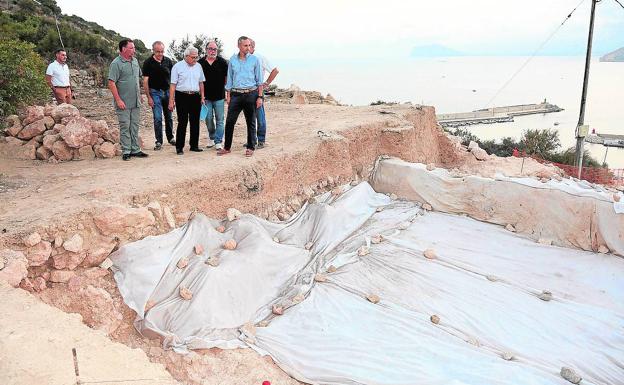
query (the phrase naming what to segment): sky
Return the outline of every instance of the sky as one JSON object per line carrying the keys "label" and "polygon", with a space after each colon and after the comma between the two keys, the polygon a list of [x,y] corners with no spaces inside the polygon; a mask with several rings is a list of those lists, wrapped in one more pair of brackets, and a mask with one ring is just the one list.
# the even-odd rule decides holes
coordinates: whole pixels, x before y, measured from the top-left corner
{"label": "sky", "polygon": [[[545,55],[583,55],[586,47],[591,0],[446,0],[442,1],[356,0],[319,0],[312,2],[278,0],[218,2],[189,0],[176,2],[159,0],[147,1],[110,0],[104,1],[56,0],[64,14],[74,14],[128,37],[141,39],[148,47],[154,40],[170,41],[197,34],[216,36],[223,40],[226,57],[235,53],[237,36],[246,35],[256,39],[258,52],[277,60],[346,60],[382,57],[393,59],[408,57],[415,46],[441,45],[470,55],[530,55],[553,33],[571,11],[578,6],[574,14],[557,32],[539,53]],[[594,55],[600,55],[624,46],[624,9],[614,0],[602,0],[597,6],[594,37]]]}

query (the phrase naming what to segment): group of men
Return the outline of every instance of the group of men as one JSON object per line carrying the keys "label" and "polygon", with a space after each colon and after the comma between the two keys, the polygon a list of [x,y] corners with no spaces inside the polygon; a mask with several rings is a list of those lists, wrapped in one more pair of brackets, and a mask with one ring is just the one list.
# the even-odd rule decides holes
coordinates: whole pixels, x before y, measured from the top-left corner
{"label": "group of men", "polygon": [[[120,139],[124,161],[134,157],[147,157],[138,144],[141,90],[140,80],[143,76],[143,88],[153,112],[155,139],[155,150],[161,150],[163,143],[162,125],[164,120],[166,140],[176,147],[176,154],[184,155],[187,125],[190,125],[189,150],[195,152],[203,151],[199,146],[200,115],[204,115],[209,137],[207,148],[215,147],[219,156],[231,153],[234,126],[242,110],[247,126],[246,156],[252,156],[256,148],[264,148],[266,136],[266,121],[264,107],[264,90],[277,77],[278,70],[263,57],[255,53],[254,40],[242,35],[238,40],[239,52],[231,57],[229,63],[219,55],[216,41],[207,42],[205,57],[200,58],[196,47],[188,47],[184,53],[184,60],[174,64],[172,60],[164,55],[164,44],[158,40],[152,44],[153,55],[140,66],[135,56],[134,42],[128,38],[119,42],[119,56],[112,61],[109,71],[108,84],[114,99],[114,104],[120,127]],[[172,115],[174,108],[177,114],[178,124],[174,138]],[[226,102],[228,106],[227,116],[224,126],[225,107]],[[264,72],[269,74],[265,83]]]}

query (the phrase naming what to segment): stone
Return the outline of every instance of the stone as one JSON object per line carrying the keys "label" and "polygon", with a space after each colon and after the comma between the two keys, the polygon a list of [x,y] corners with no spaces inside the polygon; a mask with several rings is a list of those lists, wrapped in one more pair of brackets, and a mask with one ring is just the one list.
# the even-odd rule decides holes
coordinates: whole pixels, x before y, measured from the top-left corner
{"label": "stone", "polygon": [[435,164],[431,163],[429,163],[428,165],[427,163],[426,170],[431,171],[435,170],[436,168]]}
{"label": "stone", "polygon": [[107,258],[98,266],[102,269],[107,269],[111,268],[114,264],[112,260],[109,258]]}
{"label": "stone", "polygon": [[73,157],[73,153],[71,148],[62,140],[57,140],[52,147],[52,151],[55,158],[61,161],[70,161]]}
{"label": "stone", "polygon": [[482,149],[477,147],[477,148],[472,149],[471,152],[476,159],[480,161],[484,161],[488,159],[490,157],[489,156],[486,151]]}
{"label": "stone", "polygon": [[613,197],[613,201],[616,202],[620,202],[620,198],[621,199],[619,194],[615,193],[614,193],[612,197]]}
{"label": "stone", "polygon": [[328,274],[329,273],[333,273],[337,271],[337,269],[334,265],[330,265],[327,269]]}
{"label": "stone", "polygon": [[551,292],[549,291],[541,291],[543,292],[538,295],[538,298],[544,301],[548,301],[552,300],[553,296]]}
{"label": "stone", "polygon": [[384,238],[383,237],[382,235],[378,234],[371,237],[371,243],[374,244],[378,244],[382,242]]}
{"label": "stone", "polygon": [[157,201],[152,201],[146,206],[148,209],[154,216],[158,221],[162,220],[163,210],[161,204]]}
{"label": "stone", "polygon": [[275,237],[274,235],[273,240],[275,243],[280,243],[280,239],[276,236]]}
{"label": "stone", "polygon": [[308,197],[307,203],[311,205],[317,203],[317,199],[314,197],[310,197],[309,199]]}
{"label": "stone", "polygon": [[194,246],[194,252],[196,255],[200,255],[204,253],[204,249],[203,245],[199,244],[198,244]]}
{"label": "stone", "polygon": [[54,246],[58,248],[59,247],[61,247],[63,243],[63,239],[60,235],[56,235],[54,241]]}
{"label": "stone", "polygon": [[492,282],[494,282],[498,281],[498,277],[497,277],[493,275],[486,275],[486,279]]}
{"label": "stone", "polygon": [[283,315],[284,312],[284,308],[282,306],[275,304],[272,307],[272,313],[275,315]]}
{"label": "stone", "polygon": [[228,208],[226,213],[228,221],[231,221],[229,222],[239,219],[242,215],[242,213],[238,210],[234,208]]}
{"label": "stone", "polygon": [[106,121],[104,120],[99,120],[95,121],[91,121],[91,127],[92,131],[96,133],[99,137],[104,138],[108,132],[109,131],[109,127]]}
{"label": "stone", "polygon": [[327,276],[319,273],[314,276],[314,281],[317,282],[326,282],[327,280]]}
{"label": "stone", "polygon": [[313,246],[313,243],[311,242],[307,242],[304,246],[305,249],[307,250],[311,250]]}
{"label": "stone", "polygon": [[155,224],[155,219],[152,213],[146,207],[134,208],[119,206],[109,206],[99,210],[93,217],[94,223],[103,235],[111,235],[132,234],[147,227]]}
{"label": "stone", "polygon": [[42,120],[45,115],[45,110],[43,106],[28,106],[24,112],[24,116],[22,118],[22,124],[24,127],[36,121]]}
{"label": "stone", "polygon": [[70,148],[79,148],[88,145],[93,145],[91,124],[89,120],[83,117],[76,117],[71,119],[60,132],[61,137],[67,144]]}
{"label": "stone", "polygon": [[88,159],[93,159],[95,158],[95,154],[91,145],[87,145],[78,149],[79,157],[81,159],[90,160]]}
{"label": "stone", "polygon": [[433,210],[432,206],[428,203],[424,203],[421,207],[427,211],[431,211]]}
{"label": "stone", "polygon": [[52,266],[56,269],[62,270],[63,269],[72,270],[79,266],[85,259],[87,255],[87,251],[83,251],[78,253],[66,251],[60,253],[52,256]]}
{"label": "stone", "polygon": [[53,109],[51,113],[51,117],[53,118],[56,123],[60,123],[63,118],[72,117],[76,117],[80,116],[78,108],[70,104],[64,103],[57,106]]}
{"label": "stone", "polygon": [[10,136],[15,137],[23,127],[18,116],[16,115],[10,115],[5,118],[5,123],[7,127],[5,130],[5,134],[9,135]]}
{"label": "stone", "polygon": [[189,262],[188,258],[184,257],[178,261],[176,265],[178,269],[183,269],[187,267]]}
{"label": "stone", "polygon": [[478,144],[474,141],[470,141],[469,145],[468,146],[468,150],[471,151],[476,148],[480,148]]}
{"label": "stone", "polygon": [[424,251],[423,254],[425,258],[432,260],[437,258],[437,255],[434,249],[429,248]]}
{"label": "stone", "polygon": [[56,283],[67,283],[70,279],[76,275],[76,271],[66,270],[52,270],[50,274],[50,281]]}
{"label": "stone", "polygon": [[411,223],[408,221],[403,221],[399,223],[397,227],[400,230],[406,230],[410,227]]}
{"label": "stone", "polygon": [[384,209],[384,207],[380,207],[382,206],[378,207],[377,207],[375,211],[378,212],[382,212]]}
{"label": "stone", "polygon": [[374,294],[370,294],[368,295],[367,295],[366,299],[370,302],[374,304],[376,304],[380,302],[380,297]]}
{"label": "stone", "polygon": [[440,320],[440,317],[437,315],[431,315],[430,317],[430,321],[435,324],[439,324]]}
{"label": "stone", "polygon": [[52,250],[51,243],[47,241],[41,241],[34,246],[27,249],[27,253],[26,257],[29,263],[29,266],[42,266],[47,262],[51,255]]}
{"label": "stone", "polygon": [[46,130],[50,130],[54,127],[55,123],[54,119],[53,118],[49,116],[45,116],[43,120],[46,128]]}
{"label": "stone", "polygon": [[98,148],[96,154],[97,157],[104,158],[112,158],[116,155],[116,151],[115,146],[113,143],[109,142],[103,142]]}
{"label": "stone", "polygon": [[305,296],[302,294],[300,293],[298,294],[292,298],[293,303],[296,304],[303,302],[305,300]]}
{"label": "stone", "polygon": [[563,179],[561,175],[557,174],[554,174],[550,177],[553,179],[557,181],[562,181]]}
{"label": "stone", "polygon": [[232,250],[236,249],[237,245],[237,242],[233,239],[229,239],[224,243],[223,248],[227,250]]}
{"label": "stone", "polygon": [[46,280],[42,277],[37,277],[32,281],[33,285],[33,288],[35,292],[40,292],[46,289],[47,289],[47,287]]}
{"label": "stone", "polygon": [[56,106],[56,105],[50,103],[46,103],[44,107],[44,116],[49,117],[51,117],[53,111]]}
{"label": "stone", "polygon": [[22,240],[25,246],[30,247],[32,247],[39,243],[42,239],[39,233],[38,232],[34,232],[22,239]]}
{"label": "stone", "polygon": [[34,292],[34,286],[32,282],[29,278],[23,278],[19,284],[19,286],[20,288],[29,292]]}
{"label": "stone", "polygon": [[25,126],[21,129],[17,135],[18,138],[24,140],[29,140],[39,135],[43,134],[46,130],[45,122],[43,119],[31,123]]}
{"label": "stone", "polygon": [[552,245],[552,240],[545,238],[539,238],[538,241],[539,244],[548,245]]}
{"label": "stone", "polygon": [[508,231],[512,232],[516,232],[516,231],[515,227],[511,224],[507,224],[505,228]]}
{"label": "stone", "polygon": [[369,254],[370,252],[370,248],[367,246],[361,246],[357,251],[358,256],[364,256]]}
{"label": "stone", "polygon": [[44,136],[42,146],[47,149],[52,150],[53,146],[53,145],[56,141],[60,139],[60,134],[51,134]]}
{"label": "stone", "polygon": [[96,235],[90,239],[89,246],[87,250],[86,258],[82,261],[81,266],[85,267],[89,267],[102,266],[103,263],[118,244],[117,240],[113,237],[109,237],[100,235]]}
{"label": "stone", "polygon": [[604,245],[600,245],[598,249],[598,252],[602,254],[606,254],[610,252],[609,248]]}
{"label": "stone", "polygon": [[176,225],[175,219],[171,210],[167,205],[163,209],[163,213],[165,221],[169,229],[173,229],[177,226]]}
{"label": "stone", "polygon": [[339,187],[337,187],[331,190],[331,194],[334,196],[339,196],[342,192],[341,188]]}
{"label": "stone", "polygon": [[192,291],[185,287],[181,286],[180,285],[179,292],[179,296],[185,300],[191,300],[193,296],[193,295]]}
{"label": "stone", "polygon": [[393,193],[392,192],[389,196],[391,200],[397,200],[398,198],[399,197],[395,194]]}
{"label": "stone", "polygon": [[75,234],[63,243],[63,248],[68,251],[72,252],[77,253],[81,252],[83,249],[83,239],[81,235],[79,234]]}
{"label": "stone", "polygon": [[83,278],[77,275],[70,278],[67,283],[67,289],[72,292],[76,292],[80,290],[83,284]]}
{"label": "stone", "polygon": [[578,384],[582,381],[582,377],[576,373],[573,369],[566,367],[562,367],[560,371],[560,374],[562,378],[573,384]]}
{"label": "stone", "polygon": [[107,291],[102,288],[97,288],[91,285],[87,286],[79,290],[76,296],[76,302],[80,303],[79,312],[82,316],[85,324],[92,328],[100,330],[108,334],[112,333],[122,324],[123,318],[122,314],[116,308],[113,298]]}
{"label": "stone", "polygon": [[48,160],[52,155],[53,157],[53,152],[49,149],[42,146],[37,148],[35,153],[36,159],[41,160]]}
{"label": "stone", "polygon": [[225,227],[221,225],[219,226],[218,226],[215,228],[217,232],[222,233],[226,232],[225,231]]}
{"label": "stone", "polygon": [[502,353],[501,356],[504,360],[509,361],[513,360],[514,358],[513,354],[509,352],[506,351]]}
{"label": "stone", "polygon": [[220,262],[220,257],[218,256],[212,256],[208,258],[205,263],[209,265],[210,266],[215,267],[219,266]]}
{"label": "stone", "polygon": [[4,265],[0,272],[0,280],[6,281],[10,285],[14,287],[19,287],[21,281],[28,276],[27,266],[28,268],[28,261],[22,252],[9,249],[0,250],[0,260]]}

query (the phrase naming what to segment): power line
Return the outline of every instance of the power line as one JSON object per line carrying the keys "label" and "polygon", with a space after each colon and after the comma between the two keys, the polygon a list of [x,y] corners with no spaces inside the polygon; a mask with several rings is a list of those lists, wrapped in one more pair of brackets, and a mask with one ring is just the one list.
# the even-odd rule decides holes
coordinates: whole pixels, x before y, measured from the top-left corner
{"label": "power line", "polygon": [[563,21],[551,34],[533,53],[509,79],[504,84],[488,102],[484,108],[487,108],[498,96],[524,68],[537,54],[552,38],[560,29],[571,17],[576,10],[585,0],[581,0],[577,5],[567,16]]}
{"label": "power line", "polygon": [[613,0],[616,1],[624,10],[624,5],[622,3],[621,4],[619,0]]}

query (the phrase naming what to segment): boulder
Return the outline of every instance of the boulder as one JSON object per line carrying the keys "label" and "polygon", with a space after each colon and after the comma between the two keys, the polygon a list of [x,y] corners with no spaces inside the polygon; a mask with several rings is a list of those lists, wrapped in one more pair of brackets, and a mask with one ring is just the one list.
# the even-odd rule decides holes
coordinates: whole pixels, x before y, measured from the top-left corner
{"label": "boulder", "polygon": [[22,126],[26,126],[36,121],[44,119],[44,113],[45,111],[43,106],[30,106],[25,109],[22,119]]}
{"label": "boulder", "polygon": [[73,271],[63,270],[53,270],[52,272],[51,270],[49,281],[56,283],[67,283],[70,279],[76,275],[77,274]]}
{"label": "boulder", "polygon": [[51,243],[47,241],[42,241],[33,246],[27,249],[27,259],[29,263],[29,266],[41,266],[47,262],[51,255],[52,250]]}
{"label": "boulder", "polygon": [[84,146],[79,149],[78,150],[80,159],[93,159],[95,158],[95,154],[91,146],[87,145],[88,146]]}
{"label": "boulder", "polygon": [[44,106],[44,115],[48,117],[51,117],[56,105],[48,103]]}
{"label": "boulder", "polygon": [[73,153],[70,147],[66,144],[64,140],[57,140],[52,147],[52,151],[56,159],[63,161],[70,161],[73,157]]}
{"label": "boulder", "polygon": [[157,201],[151,201],[147,206],[148,210],[152,213],[157,220],[162,220],[163,210],[161,204]]}
{"label": "boulder", "polygon": [[39,135],[43,134],[46,130],[45,119],[40,120],[36,121],[25,126],[17,135],[18,139],[29,140]]}
{"label": "boulder", "polygon": [[75,234],[70,238],[66,240],[65,240],[62,247],[67,251],[78,253],[82,251],[83,251],[83,244],[84,242],[82,236],[79,234]]}
{"label": "boulder", "polygon": [[87,255],[86,251],[82,251],[77,253],[66,251],[59,254],[52,256],[52,264],[55,269],[63,269],[72,270],[79,266],[83,262]]}
{"label": "boulder", "polygon": [[63,118],[80,116],[79,110],[74,106],[70,104],[62,103],[64,104],[59,105],[55,107],[51,114],[52,117],[56,123],[60,123]]}
{"label": "boulder", "polygon": [[45,126],[47,130],[49,130],[53,128],[55,124],[55,122],[53,118],[49,116],[45,116],[43,120]]}
{"label": "boulder", "polygon": [[104,120],[99,120],[97,121],[92,121],[91,123],[92,131],[97,133],[99,137],[100,137],[104,138],[105,136],[109,131],[109,127],[106,121]]}
{"label": "boulder", "polygon": [[26,258],[22,252],[9,249],[0,250],[0,265],[4,265],[0,270],[0,280],[4,280],[14,287],[18,287],[22,279],[26,278],[28,274],[27,268],[28,262]]}
{"label": "boulder", "polygon": [[104,140],[114,143],[119,143],[120,141],[120,132],[118,128],[114,128],[110,127],[103,137]]}
{"label": "boulder", "polygon": [[109,142],[104,142],[99,146],[98,151],[100,157],[105,158],[111,158],[115,156],[116,152],[115,146],[113,143]]}
{"label": "boulder", "polygon": [[55,142],[60,139],[60,134],[50,134],[43,137],[43,142],[42,146],[47,149],[52,150],[52,147]]}
{"label": "boulder", "polygon": [[155,220],[154,216],[146,207],[136,208],[132,208],[120,206],[111,206],[101,209],[93,217],[95,225],[103,235],[124,234],[130,234],[145,227],[155,225]]}
{"label": "boulder", "polygon": [[[60,130],[61,138],[66,142],[69,147],[75,148],[79,148],[87,145],[91,145],[95,144],[92,135],[91,124],[88,119],[81,117],[75,117],[66,124],[64,128]],[[97,135],[94,139],[97,140]]]}
{"label": "boulder", "polygon": [[23,242],[25,246],[30,247],[34,246],[43,240],[38,232],[33,232],[27,236],[22,239],[22,243]]}
{"label": "boulder", "polygon": [[48,160],[53,154],[52,155],[52,150],[50,150],[42,146],[35,151],[35,156],[40,160]]}
{"label": "boulder", "polygon": [[26,142],[14,137],[6,137],[5,140],[6,140],[6,144],[10,146],[12,148],[8,150],[11,152],[14,152],[18,150],[18,146],[19,147],[23,146]]}
{"label": "boulder", "polygon": [[116,238],[103,236],[98,235],[93,239],[91,239],[89,248],[88,248],[86,257],[81,264],[81,266],[86,267],[92,267],[99,266],[108,256],[114,249],[117,245]]}
{"label": "boulder", "polygon": [[6,135],[13,136],[13,137],[17,136],[20,131],[23,127],[17,115],[10,115],[5,119],[5,123],[7,127],[5,130]]}

